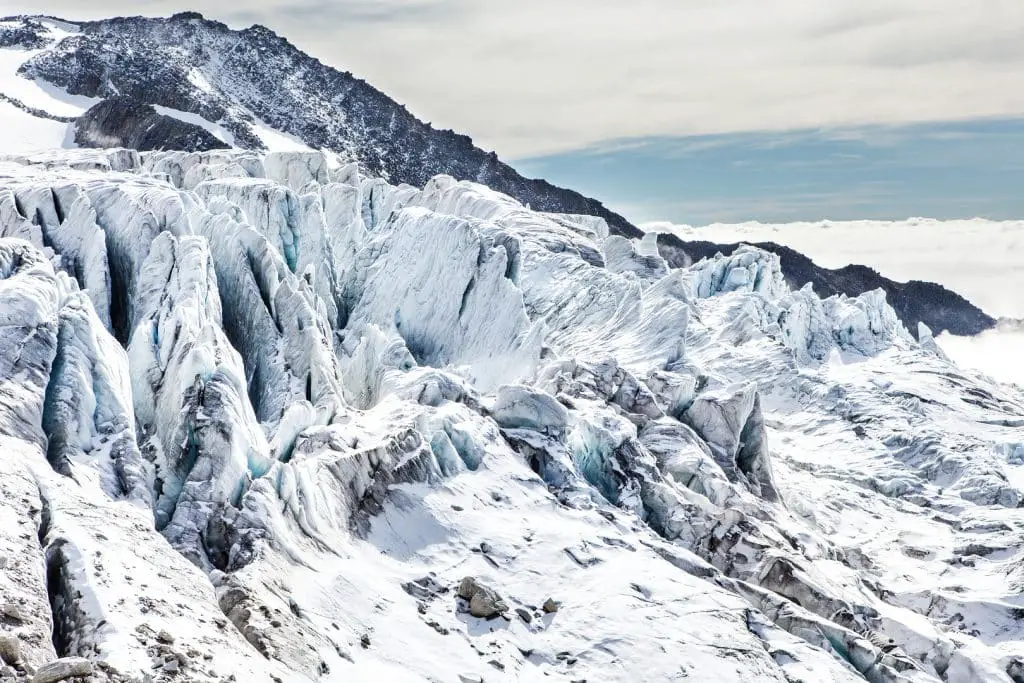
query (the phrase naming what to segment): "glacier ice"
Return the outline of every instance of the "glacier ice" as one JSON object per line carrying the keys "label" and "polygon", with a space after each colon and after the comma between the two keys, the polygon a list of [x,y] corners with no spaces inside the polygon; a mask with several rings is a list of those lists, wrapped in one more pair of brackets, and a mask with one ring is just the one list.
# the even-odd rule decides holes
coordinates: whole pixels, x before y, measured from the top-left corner
{"label": "glacier ice", "polygon": [[[601,219],[536,212],[483,186],[438,175],[424,187],[394,186],[314,153],[68,151],[0,161],[0,540],[14,580],[0,572],[2,599],[20,604],[24,662],[35,668],[60,656],[87,656],[113,680],[140,678],[173,657],[188,680],[456,680],[459,675],[494,680],[665,680],[678,674],[701,680],[1013,681],[1024,671],[1024,647],[1012,585],[1019,580],[1019,427],[1024,424],[1024,394],[954,366],[923,333],[914,341],[880,292],[822,299],[810,288],[790,290],[774,255],[749,247],[675,270],[659,256],[654,242],[611,236]],[[473,576],[502,594],[511,620],[490,623],[459,611],[453,597],[463,576]],[[556,614],[538,609],[549,597],[563,603]],[[432,586],[411,596],[404,585]]]}

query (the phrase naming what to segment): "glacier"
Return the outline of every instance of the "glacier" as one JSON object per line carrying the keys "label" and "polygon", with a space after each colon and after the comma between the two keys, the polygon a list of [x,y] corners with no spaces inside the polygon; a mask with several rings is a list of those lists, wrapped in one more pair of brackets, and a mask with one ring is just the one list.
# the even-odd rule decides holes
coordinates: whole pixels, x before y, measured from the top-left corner
{"label": "glacier", "polygon": [[536,211],[482,185],[438,175],[421,187],[393,185],[320,152],[68,150],[0,157],[0,654],[0,676],[25,678],[61,657],[107,681],[505,681],[1024,681],[1024,633],[1020,628],[1024,391],[953,364],[925,330],[912,337],[880,291],[825,298],[787,284],[776,255],[751,247],[673,269],[650,240],[613,235],[601,218]]}
{"label": "glacier", "polygon": [[812,223],[766,224],[754,222],[733,225],[717,224],[700,227],[655,223],[644,226],[655,238],[657,233],[668,233],[686,240],[706,239],[718,242],[773,242],[798,249],[824,267],[841,268],[851,263],[864,264],[900,281],[925,280],[949,287],[969,298],[998,319],[980,329],[934,330],[937,346],[961,365],[985,372],[1001,381],[1012,381],[1024,386],[1024,367],[1014,361],[1024,350],[1024,336],[1021,321],[1024,317],[1024,304],[1017,294],[1024,285],[1024,273],[1019,256],[1021,240],[1024,235],[1024,220],[996,221],[978,218],[962,220],[941,220],[913,218],[902,221],[824,221]]}

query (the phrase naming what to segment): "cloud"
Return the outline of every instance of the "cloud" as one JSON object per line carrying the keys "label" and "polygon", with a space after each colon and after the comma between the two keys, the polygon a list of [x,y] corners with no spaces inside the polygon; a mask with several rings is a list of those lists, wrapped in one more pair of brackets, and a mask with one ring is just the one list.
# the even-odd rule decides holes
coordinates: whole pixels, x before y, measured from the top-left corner
{"label": "cloud", "polygon": [[385,24],[448,21],[466,9],[468,0],[346,0],[342,2],[325,2],[321,0],[307,0],[300,2],[279,2],[267,1],[225,14],[220,18],[229,23],[264,23],[270,18],[270,28],[285,15],[289,23],[313,22],[334,26],[338,23],[353,24]]}
{"label": "cloud", "polygon": [[[321,60],[361,76],[437,126],[461,131],[507,158],[522,158],[639,137],[690,136],[747,131],[827,128],[1024,114],[1024,3],[1007,0],[690,0],[453,0],[250,0],[241,14],[225,4],[194,7],[239,28],[257,22],[273,28]],[[13,12],[37,12],[94,17],[120,13],[166,14],[181,9],[180,0],[100,0],[84,5],[77,0],[13,0]]]}

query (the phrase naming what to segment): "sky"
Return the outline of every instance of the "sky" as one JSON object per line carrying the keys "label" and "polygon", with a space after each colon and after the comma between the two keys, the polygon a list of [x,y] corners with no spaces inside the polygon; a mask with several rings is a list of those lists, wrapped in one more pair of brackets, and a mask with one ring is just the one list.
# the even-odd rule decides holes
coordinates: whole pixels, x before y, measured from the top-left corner
{"label": "sky", "polygon": [[[1013,0],[516,0],[251,0],[244,3],[183,3],[170,0],[2,0],[2,13],[48,13],[71,19],[195,10],[239,28],[261,22],[319,59],[364,78],[436,126],[461,131],[524,171],[591,193],[636,221],[662,219],[689,223],[714,220],[934,216],[1024,216],[1024,208],[1004,189],[1024,179],[1024,172],[1005,154],[998,155],[999,171],[987,169],[980,151],[1010,138],[1018,150],[1024,115],[1024,2]],[[838,149],[865,160],[830,156]],[[916,157],[930,158],[925,173]]]}

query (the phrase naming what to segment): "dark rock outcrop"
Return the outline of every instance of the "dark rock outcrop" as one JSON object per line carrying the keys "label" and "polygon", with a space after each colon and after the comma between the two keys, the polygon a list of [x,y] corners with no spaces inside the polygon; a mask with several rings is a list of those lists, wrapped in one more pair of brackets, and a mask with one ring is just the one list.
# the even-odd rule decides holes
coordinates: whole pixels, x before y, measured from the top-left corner
{"label": "dark rock outcrop", "polygon": [[41,34],[45,31],[45,27],[35,19],[25,19],[21,25],[7,26],[0,26],[0,48],[17,47],[24,49],[38,49],[46,45],[47,41]]}
{"label": "dark rock outcrop", "polygon": [[[797,289],[810,282],[821,297],[843,294],[854,296],[879,288],[885,290],[887,299],[910,332],[916,336],[919,322],[923,322],[937,335],[945,331],[958,335],[975,335],[994,327],[997,321],[962,296],[937,284],[913,280],[903,283],[886,278],[871,268],[860,265],[850,265],[834,270],[816,265],[810,258],[791,248],[771,242],[759,242],[752,245],[779,255],[783,273],[790,287]],[[685,241],[672,234],[663,233],[658,236],[658,250],[671,267],[684,267],[720,252],[725,255],[731,255],[741,244],[721,244],[705,241]]]}
{"label": "dark rock outcrop", "polygon": [[111,97],[91,107],[77,121],[75,129],[75,143],[82,147],[94,147],[98,148],[121,147],[142,151],[163,150],[204,151],[230,148],[227,144],[200,126],[158,113],[153,106],[124,97]]}

